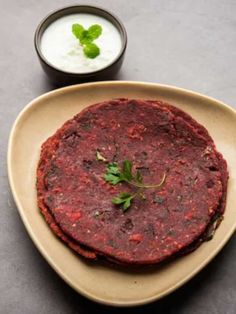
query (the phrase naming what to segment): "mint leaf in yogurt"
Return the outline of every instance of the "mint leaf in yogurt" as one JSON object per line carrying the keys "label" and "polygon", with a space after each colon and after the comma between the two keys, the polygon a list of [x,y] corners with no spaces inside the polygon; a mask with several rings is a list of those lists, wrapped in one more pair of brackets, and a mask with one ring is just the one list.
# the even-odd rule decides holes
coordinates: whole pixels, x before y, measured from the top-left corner
{"label": "mint leaf in yogurt", "polygon": [[102,33],[102,27],[100,25],[96,24],[95,24],[91,26],[90,26],[88,30],[89,36],[93,40],[97,39]]}
{"label": "mint leaf in yogurt", "polygon": [[84,53],[88,58],[92,58],[93,59],[97,57],[100,53],[100,49],[99,48],[96,44],[92,43],[88,43],[86,44],[85,44],[83,49]]}
{"label": "mint leaf in yogurt", "polygon": [[83,35],[84,30],[83,26],[79,24],[73,24],[72,27],[72,31],[76,38],[80,40],[82,37],[82,33]]}
{"label": "mint leaf in yogurt", "polygon": [[83,45],[90,43],[94,42],[93,41],[92,35],[90,34],[88,30],[85,30],[82,34],[81,38],[80,39],[80,43]]}
{"label": "mint leaf in yogurt", "polygon": [[92,59],[97,57],[100,53],[100,49],[93,41],[99,37],[102,33],[102,28],[100,25],[96,24],[90,26],[87,30],[80,24],[77,23],[72,25],[72,32],[79,41],[81,45],[82,47],[83,45],[83,51],[86,57],[87,57]]}

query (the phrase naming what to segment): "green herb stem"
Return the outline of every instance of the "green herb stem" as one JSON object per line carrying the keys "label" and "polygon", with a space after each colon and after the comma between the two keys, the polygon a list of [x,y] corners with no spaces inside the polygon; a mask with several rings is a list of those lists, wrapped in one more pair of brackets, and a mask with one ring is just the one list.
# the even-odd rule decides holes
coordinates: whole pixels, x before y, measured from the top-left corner
{"label": "green herb stem", "polygon": [[158,184],[153,185],[149,184],[143,184],[132,181],[130,181],[126,179],[124,179],[124,181],[131,185],[135,186],[135,187],[147,189],[150,188],[157,188],[161,186],[162,186],[165,181],[166,177],[166,176],[165,172],[161,180]]}

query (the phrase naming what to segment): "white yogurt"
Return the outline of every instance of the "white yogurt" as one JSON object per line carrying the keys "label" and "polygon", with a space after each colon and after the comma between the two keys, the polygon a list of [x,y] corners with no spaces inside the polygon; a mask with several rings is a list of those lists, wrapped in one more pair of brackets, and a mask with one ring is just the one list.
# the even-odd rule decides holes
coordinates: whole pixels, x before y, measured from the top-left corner
{"label": "white yogurt", "polygon": [[[121,50],[122,42],[120,34],[117,28],[109,21],[102,17],[90,14],[80,13],[76,14],[73,14],[62,17],[50,24],[44,32],[41,39],[41,51],[45,58],[55,67],[65,71],[76,73],[89,73],[101,69],[109,64],[117,57]],[[94,24],[99,24],[102,28],[102,34],[94,42],[100,49],[100,53],[96,58],[92,59],[85,56],[83,52],[83,48],[80,44],[79,41],[72,32],[72,25],[76,23],[80,24],[87,29]]]}

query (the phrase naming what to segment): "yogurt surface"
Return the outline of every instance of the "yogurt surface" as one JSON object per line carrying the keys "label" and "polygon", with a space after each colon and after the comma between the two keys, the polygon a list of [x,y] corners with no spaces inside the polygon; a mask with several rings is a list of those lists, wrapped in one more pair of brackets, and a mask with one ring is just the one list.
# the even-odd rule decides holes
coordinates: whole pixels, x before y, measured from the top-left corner
{"label": "yogurt surface", "polygon": [[[109,21],[99,16],[83,13],[78,13],[65,16],[58,19],[49,25],[44,32],[41,39],[41,51],[45,58],[54,66],[62,70],[74,73],[89,73],[101,69],[109,64],[117,57],[121,50],[122,42],[120,34],[117,28]],[[100,53],[96,58],[92,59],[89,58],[84,55],[83,48],[80,44],[79,41],[72,32],[72,25],[76,23],[80,24],[87,29],[94,24],[99,24],[102,28],[102,35],[93,42],[100,48]]]}

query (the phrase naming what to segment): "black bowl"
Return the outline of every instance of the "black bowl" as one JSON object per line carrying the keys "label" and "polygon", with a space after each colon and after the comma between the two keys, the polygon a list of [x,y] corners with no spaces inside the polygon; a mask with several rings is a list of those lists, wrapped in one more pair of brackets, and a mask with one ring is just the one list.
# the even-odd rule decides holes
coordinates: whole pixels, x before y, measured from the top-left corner
{"label": "black bowl", "polygon": [[[34,40],[35,48],[40,61],[42,67],[45,72],[49,78],[54,84],[59,85],[66,85],[80,83],[90,81],[103,80],[112,79],[119,70],[123,62],[124,57],[127,44],[127,36],[126,31],[121,21],[111,13],[101,8],[87,5],[78,5],[74,6],[71,6],[60,9],[50,14],[43,19],[38,26],[35,33]],[[84,73],[74,73],[62,70],[56,67],[49,62],[43,55],[41,51],[41,37],[45,30],[52,22],[65,15],[73,14],[75,13],[88,13],[100,16],[108,20],[117,28],[120,33],[122,42],[121,50],[118,56],[109,64],[103,68],[92,72]]]}

